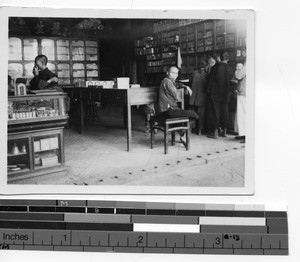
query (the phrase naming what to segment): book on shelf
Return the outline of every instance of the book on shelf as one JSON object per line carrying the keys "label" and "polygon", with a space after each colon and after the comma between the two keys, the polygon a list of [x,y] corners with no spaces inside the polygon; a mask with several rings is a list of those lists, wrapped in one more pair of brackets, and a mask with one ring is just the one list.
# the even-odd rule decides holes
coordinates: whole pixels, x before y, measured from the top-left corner
{"label": "book on shelf", "polygon": [[58,158],[57,154],[53,153],[43,153],[45,154],[41,154],[40,157],[41,164],[42,166],[46,166],[58,164]]}

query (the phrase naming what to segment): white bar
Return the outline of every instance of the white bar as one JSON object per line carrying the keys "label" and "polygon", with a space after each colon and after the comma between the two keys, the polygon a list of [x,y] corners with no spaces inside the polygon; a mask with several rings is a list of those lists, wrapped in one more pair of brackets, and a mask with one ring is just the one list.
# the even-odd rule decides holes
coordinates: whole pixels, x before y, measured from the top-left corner
{"label": "white bar", "polygon": [[239,205],[235,205],[235,210],[238,211],[265,211],[265,206],[263,204],[259,205],[251,204],[253,205],[249,204],[248,205],[246,204],[237,204]]}
{"label": "white bar", "polygon": [[133,231],[136,232],[172,232],[195,233],[199,233],[200,231],[200,225],[196,225],[178,224],[160,224],[142,223],[138,223],[133,225]]}
{"label": "white bar", "polygon": [[252,217],[199,217],[199,224],[202,225],[232,225],[251,226],[265,226],[266,224],[266,220],[263,216],[263,218],[259,217],[260,218]]}
{"label": "white bar", "polygon": [[265,204],[265,211],[278,211],[287,212],[287,205],[283,204],[276,204],[268,203],[270,204]]}

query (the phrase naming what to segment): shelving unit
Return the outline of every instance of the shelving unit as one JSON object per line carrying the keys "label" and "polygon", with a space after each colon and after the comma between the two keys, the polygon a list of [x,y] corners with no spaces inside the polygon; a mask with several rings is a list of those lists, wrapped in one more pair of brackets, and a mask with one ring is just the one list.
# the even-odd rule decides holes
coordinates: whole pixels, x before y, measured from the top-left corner
{"label": "shelving unit", "polygon": [[93,40],[84,40],[69,38],[70,39],[54,37],[52,38],[40,37],[17,37],[11,36],[9,39],[9,62],[8,69],[10,75],[15,78],[25,76],[28,80],[33,77],[32,71],[35,57],[39,54],[43,54],[47,56],[48,60],[48,68],[55,73],[56,73],[59,79],[59,84],[64,85],[79,85],[80,82],[86,81],[99,80],[99,45],[97,41]]}
{"label": "shelving unit", "polygon": [[19,180],[41,175],[53,173],[57,173],[65,171],[64,164],[65,160],[64,153],[63,130],[68,118],[65,111],[64,100],[67,96],[65,93],[57,92],[49,95],[41,94],[9,97],[8,102],[8,127],[7,160],[7,175],[9,183]]}
{"label": "shelving unit", "polygon": [[140,73],[146,75],[147,84],[152,84],[159,85],[168,67],[172,65],[177,65],[177,52],[179,46],[182,60],[181,75],[182,78],[188,78],[197,66],[198,62],[202,59],[207,60],[207,58],[215,53],[220,54],[225,51],[229,53],[230,60],[229,64],[234,67],[236,62],[241,61],[245,58],[246,42],[246,24],[245,20],[168,20],[155,23],[153,27],[154,32],[153,36],[149,36],[135,42],[135,54],[140,64],[145,63],[145,71]]}

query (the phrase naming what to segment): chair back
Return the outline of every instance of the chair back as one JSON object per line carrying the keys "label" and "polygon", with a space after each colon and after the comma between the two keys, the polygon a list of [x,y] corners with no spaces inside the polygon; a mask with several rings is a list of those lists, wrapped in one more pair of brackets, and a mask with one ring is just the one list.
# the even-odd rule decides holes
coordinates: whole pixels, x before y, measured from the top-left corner
{"label": "chair back", "polygon": [[180,103],[181,107],[181,109],[184,109],[184,93],[185,89],[181,88],[182,89],[177,89],[177,98]]}

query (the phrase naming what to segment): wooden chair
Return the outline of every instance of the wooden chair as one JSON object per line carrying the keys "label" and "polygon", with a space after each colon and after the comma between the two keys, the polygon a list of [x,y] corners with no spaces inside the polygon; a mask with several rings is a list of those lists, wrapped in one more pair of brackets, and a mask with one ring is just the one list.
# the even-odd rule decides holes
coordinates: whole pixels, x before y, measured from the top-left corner
{"label": "wooden chair", "polygon": [[187,151],[188,150],[190,149],[190,127],[189,118],[187,117],[181,117],[167,118],[159,116],[153,116],[150,120],[150,137],[151,149],[153,148],[153,144],[154,134],[155,130],[160,130],[164,132],[164,153],[166,154],[168,153],[169,135],[171,132],[171,140],[173,146],[175,143],[175,132],[177,131],[181,131],[185,133],[186,139],[185,143],[183,143]]}
{"label": "wooden chair", "polygon": [[[190,149],[190,126],[189,117],[168,117],[168,118],[161,114],[159,115],[155,115],[150,118],[150,138],[151,150],[153,147],[154,134],[156,130],[160,130],[164,132],[164,153],[166,154],[168,153],[169,135],[171,132],[171,140],[173,146],[175,143],[175,131],[179,131],[183,132],[186,137],[186,139],[185,143],[183,143],[187,151],[188,150]],[[179,88],[178,93],[178,100],[181,104],[181,107],[183,110],[184,106],[184,90]]]}

